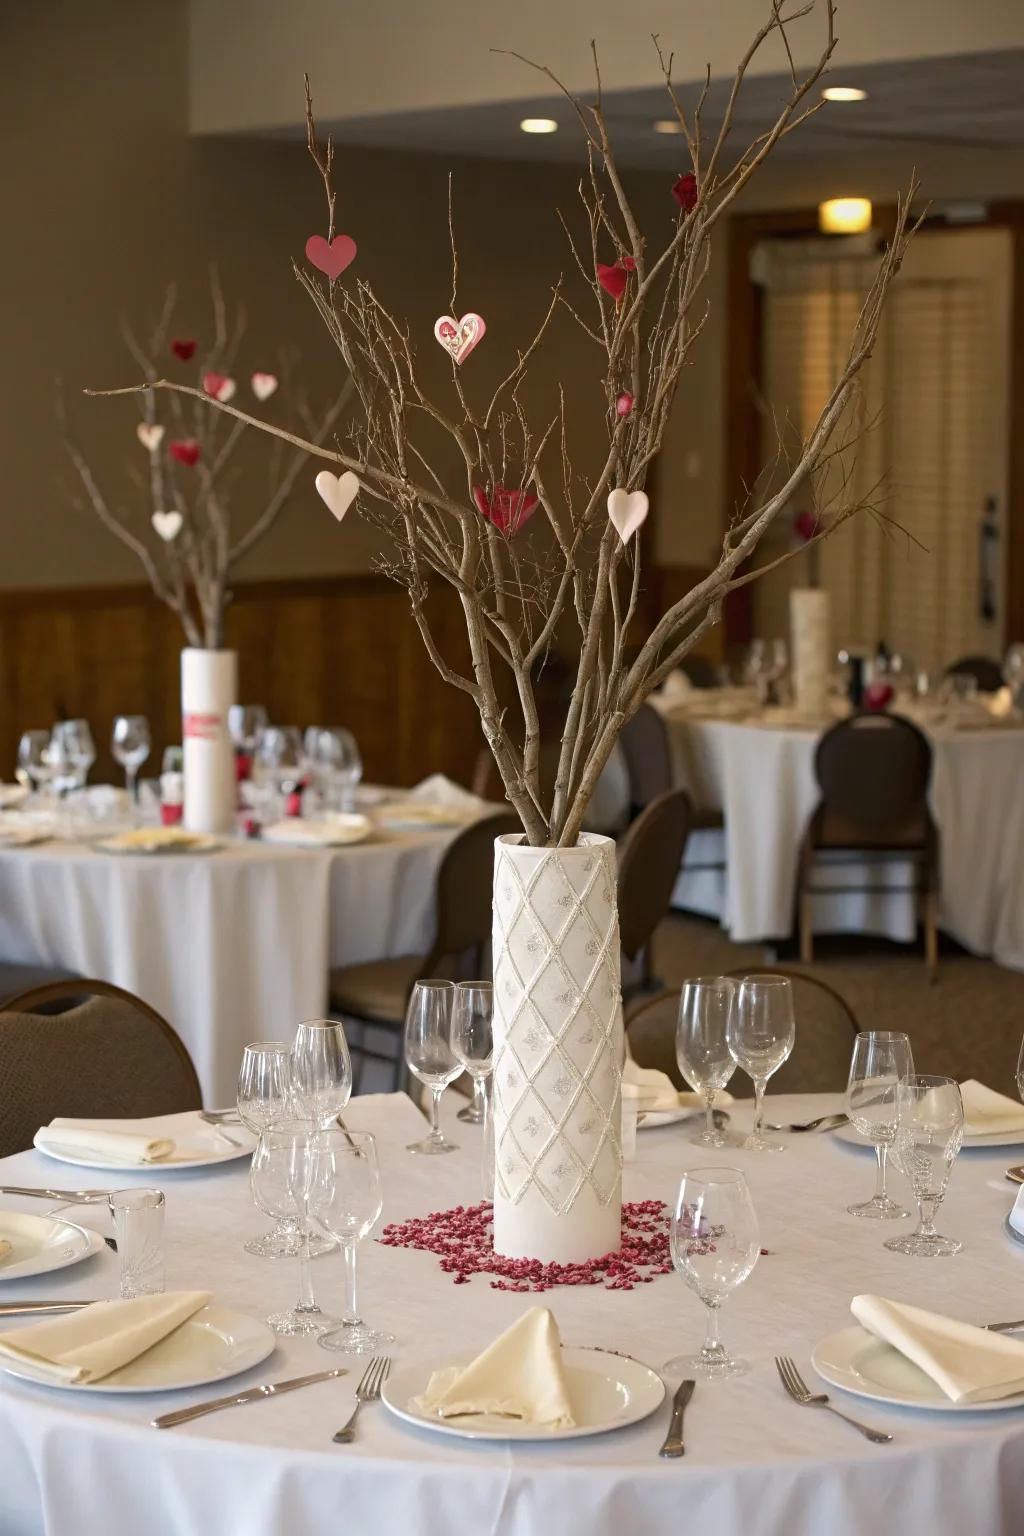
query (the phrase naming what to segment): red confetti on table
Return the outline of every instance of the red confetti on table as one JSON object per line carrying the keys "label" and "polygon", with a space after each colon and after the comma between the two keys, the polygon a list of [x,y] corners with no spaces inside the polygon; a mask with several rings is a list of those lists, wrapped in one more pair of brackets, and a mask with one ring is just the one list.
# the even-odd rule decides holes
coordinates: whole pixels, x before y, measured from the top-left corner
{"label": "red confetti on table", "polygon": [[440,1258],[442,1271],[452,1275],[454,1284],[466,1284],[475,1273],[496,1276],[489,1282],[492,1289],[516,1292],[540,1292],[559,1286],[602,1286],[606,1289],[629,1290],[672,1272],[668,1207],[656,1199],[622,1204],[622,1238],[620,1251],[575,1264],[548,1263],[535,1259],[516,1259],[497,1255],[493,1249],[492,1204],[486,1201],[387,1225],[378,1241],[383,1245],[431,1252]]}

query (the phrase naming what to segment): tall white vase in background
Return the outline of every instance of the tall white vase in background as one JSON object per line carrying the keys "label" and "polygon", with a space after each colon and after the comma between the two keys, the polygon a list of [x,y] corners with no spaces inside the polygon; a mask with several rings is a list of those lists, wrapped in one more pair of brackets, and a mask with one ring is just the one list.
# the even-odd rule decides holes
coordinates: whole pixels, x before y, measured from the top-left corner
{"label": "tall white vase in background", "polygon": [[819,589],[793,589],[790,594],[791,662],[795,706],[800,713],[812,717],[819,717],[827,714],[829,681],[832,660],[829,593]]}
{"label": "tall white vase in background", "polygon": [[233,744],[228,730],[227,715],[237,696],[237,655],[236,651],[189,648],[182,651],[182,727],[184,774],[184,826],[192,832],[225,833],[234,827],[237,794]]}
{"label": "tall white vase in background", "polygon": [[494,1247],[500,1255],[564,1263],[581,1262],[619,1249],[621,1216],[620,1094],[623,1035],[614,841],[598,834],[583,834],[575,848],[527,847],[515,833],[496,840],[493,915],[495,1057],[493,1083],[495,1160]]}

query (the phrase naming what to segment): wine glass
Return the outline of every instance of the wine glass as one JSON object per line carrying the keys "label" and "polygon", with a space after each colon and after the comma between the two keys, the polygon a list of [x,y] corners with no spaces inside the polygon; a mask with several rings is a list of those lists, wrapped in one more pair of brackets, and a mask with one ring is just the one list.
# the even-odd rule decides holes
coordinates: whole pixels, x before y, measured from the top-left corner
{"label": "wine glass", "polygon": [[699,1376],[715,1378],[740,1374],[749,1369],[748,1363],[730,1356],[718,1337],[718,1312],[726,1297],[746,1280],[756,1264],[760,1250],[758,1225],[746,1179],[737,1168],[709,1168],[692,1169],[683,1175],[671,1223],[670,1242],[674,1267],[708,1310],[705,1341],[698,1354],[673,1358],[662,1367],[664,1375],[687,1377]]}
{"label": "wine glass", "polygon": [[458,1112],[457,1119],[484,1126],[482,1169],[483,1192],[486,1199],[492,1199],[494,1190],[493,1145],[493,1128],[491,1121],[490,1085],[493,1062],[493,986],[489,982],[469,981],[456,984],[452,1012],[451,1041],[454,1053],[471,1078],[473,1086],[473,1100]]}
{"label": "wine glass", "polygon": [[315,1300],[310,1264],[309,1207],[314,1161],[312,1146],[317,1132],[307,1122],[282,1120],[262,1131],[251,1162],[250,1181],[254,1201],[262,1212],[278,1219],[289,1218],[295,1222],[300,1234],[298,1252],[300,1271],[300,1296],[294,1308],[268,1317],[268,1325],[281,1336],[311,1335],[336,1325],[337,1320],[324,1314]]}
{"label": "wine glass", "polygon": [[95,761],[96,751],[90,728],[87,721],[82,718],[58,722],[53,728],[50,744],[60,743],[73,774],[72,788],[80,788],[84,786],[90,769]]}
{"label": "wine glass", "polygon": [[[245,1046],[239,1073],[236,1102],[241,1123],[257,1136],[284,1120],[294,1118],[294,1108],[291,1097],[291,1047],[284,1041],[258,1041]],[[248,1254],[260,1257],[294,1257],[300,1253],[301,1239],[298,1221],[291,1215],[280,1219],[273,1230],[246,1242],[243,1247]],[[311,1234],[311,1253],[327,1251],[331,1244],[317,1234]]]}
{"label": "wine glass", "polygon": [[441,1133],[439,1122],[440,1099],[445,1088],[463,1069],[452,1047],[451,1038],[451,1020],[454,986],[450,981],[432,979],[416,983],[408,1004],[405,1027],[405,1056],[410,1072],[431,1091],[431,1129],[428,1137],[407,1147],[412,1152],[427,1155],[451,1152],[458,1148]]}
{"label": "wine glass", "polygon": [[149,726],[146,718],[140,715],[126,715],[116,717],[113,728],[111,750],[115,759],[124,769],[126,777],[126,786],[132,806],[137,804],[137,778],[139,769],[149,756],[151,744]]}
{"label": "wine glass", "polygon": [[1019,1095],[1024,1101],[1024,1040],[1022,1040],[1016,1071],[1016,1079]]}
{"label": "wine glass", "polygon": [[261,705],[250,706],[240,705],[233,705],[228,708],[227,721],[229,734],[238,750],[251,757],[260,734],[268,725],[268,711]]}
{"label": "wine glass", "polygon": [[1018,711],[1024,710],[1024,644],[1017,642],[1008,647],[1003,666],[1003,679],[1010,691],[1013,708]]}
{"label": "wine glass", "polygon": [[728,1144],[728,1138],[715,1127],[713,1106],[716,1093],[727,1085],[736,1067],[727,1042],[726,1026],[735,998],[735,983],[727,977],[701,977],[684,982],[681,992],[676,1031],[676,1056],[680,1071],[694,1092],[703,1095],[705,1102],[705,1123],[701,1132],[691,1139],[698,1145],[720,1148]]}
{"label": "wine glass", "polygon": [[744,1144],[748,1150],[777,1152],[784,1150],[783,1144],[766,1138],[763,1131],[764,1095],[768,1079],[788,1058],[793,1048],[795,1036],[795,1024],[792,988],[788,978],[774,973],[748,975],[739,982],[735,1001],[727,1022],[727,1040],[730,1052],[738,1065],[753,1081],[755,1092],[755,1115],[753,1131]]}
{"label": "wine glass", "polygon": [[298,1027],[292,1049],[292,1086],[294,1101],[299,1114],[318,1127],[326,1127],[336,1120],[349,1101],[352,1088],[352,1066],[343,1025],[328,1019],[302,1022]]}
{"label": "wine glass", "polygon": [[336,727],[331,728],[309,727],[305,737],[305,751],[321,783],[325,800],[329,805],[333,803],[337,792],[338,810],[351,810],[355,788],[362,776],[362,762],[354,735],[347,729]]}
{"label": "wine glass", "polygon": [[356,1293],[356,1271],[357,1243],[371,1231],[382,1211],[382,1188],[375,1140],[372,1134],[334,1129],[321,1131],[315,1136],[313,1173],[310,1183],[309,1212],[340,1245],[345,1270],[345,1293],[340,1325],[321,1334],[317,1342],[322,1348],[354,1354],[372,1354],[394,1342],[394,1335],[368,1327],[358,1315]]}
{"label": "wine glass", "polygon": [[23,733],[20,739],[17,753],[18,775],[20,781],[30,783],[35,792],[42,793],[44,785],[49,785],[52,775],[52,770],[49,756],[50,732],[43,730],[30,730]]}
{"label": "wine glass", "polygon": [[947,1256],[959,1252],[962,1246],[959,1241],[942,1236],[935,1230],[934,1217],[944,1197],[950,1173],[963,1141],[964,1115],[960,1087],[953,1078],[927,1075],[913,1075],[897,1086],[897,1124],[892,1153],[897,1166],[911,1184],[918,1207],[918,1225],[915,1232],[886,1240],[885,1247],[894,1251],[915,1256]]}
{"label": "wine glass", "polygon": [[906,1033],[883,1031],[858,1032],[853,1050],[846,1096],[846,1110],[851,1123],[859,1133],[874,1144],[878,1167],[876,1192],[870,1199],[847,1206],[848,1213],[862,1217],[880,1219],[906,1218],[909,1214],[886,1194],[886,1168],[888,1151],[895,1139],[898,1115],[897,1092],[899,1084],[908,1080],[914,1071],[910,1039]]}

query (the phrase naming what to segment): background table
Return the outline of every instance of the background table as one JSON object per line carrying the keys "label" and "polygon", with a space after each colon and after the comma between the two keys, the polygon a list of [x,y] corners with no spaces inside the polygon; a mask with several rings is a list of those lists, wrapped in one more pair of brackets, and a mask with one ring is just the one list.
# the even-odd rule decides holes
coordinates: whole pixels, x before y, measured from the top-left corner
{"label": "background table", "polygon": [[[331,1530],[402,1532],[404,1536],[524,1536],[584,1530],[590,1536],[661,1536],[680,1527],[725,1536],[866,1536],[902,1528],[935,1536],[1005,1536],[1024,1529],[1024,1411],[932,1416],[841,1398],[853,1414],[894,1433],[892,1445],[874,1447],[833,1416],[794,1405],[783,1394],[771,1357],[788,1352],[811,1381],[810,1351],[818,1339],[850,1324],[850,1297],[867,1290],[985,1322],[1022,1315],[1024,1255],[1001,1231],[1014,1192],[1001,1176],[1012,1152],[962,1154],[954,1170],[940,1228],[964,1239],[964,1252],[946,1261],[915,1260],[886,1252],[881,1240],[894,1229],[848,1217],[844,1207],[873,1188],[874,1158],[824,1136],[794,1137],[785,1155],[727,1154],[747,1172],[768,1254],[722,1311],[723,1337],[753,1365],[747,1377],[698,1386],[687,1416],[687,1455],[681,1463],[658,1460],[669,1409],[620,1433],[558,1445],[460,1443],[396,1422],[380,1404],[364,1408],[353,1445],[335,1448],[329,1436],[348,1417],[361,1362],[344,1379],[160,1432],[147,1427],[153,1415],[202,1397],[203,1392],[123,1399],[78,1397],[0,1377],[4,1536],[137,1536],[144,1515],[147,1536],[195,1536],[199,1532],[276,1536]],[[483,1276],[457,1288],[431,1255],[367,1243],[359,1254],[363,1317],[395,1332],[395,1366],[483,1346],[535,1301],[552,1307],[566,1342],[625,1350],[653,1366],[701,1341],[704,1309],[674,1274],[624,1293],[595,1288],[556,1289],[537,1297],[492,1291]],[[248,1258],[240,1246],[265,1223],[249,1205],[245,1163],[212,1173],[167,1177],[168,1285],[212,1288],[222,1300],[260,1316],[295,1299],[295,1264]],[[397,1096],[354,1100],[345,1115],[352,1126],[378,1132],[385,1185],[385,1220],[417,1215],[477,1198],[479,1131],[447,1119],[460,1153],[418,1161],[403,1148],[424,1126],[408,1100]],[[678,1126],[638,1133],[638,1158],[624,1169],[625,1197],[673,1197],[681,1170],[708,1160]],[[111,1295],[116,1285],[116,1258],[107,1251],[75,1268],[3,1287],[3,1295]],[[271,1360],[238,1381],[240,1387],[346,1363],[307,1340],[285,1340]],[[0,1162],[2,1181],[39,1182],[57,1167],[33,1152]],[[313,1264],[323,1305],[341,1300],[341,1260],[329,1254]],[[772,1119],[810,1116],[835,1102],[821,1096],[769,1101]],[[734,1126],[747,1122],[750,1105],[734,1108]]]}
{"label": "background table", "polygon": [[[813,761],[819,735],[815,730],[695,717],[691,710],[663,710],[673,746],[677,778],[700,807],[724,810],[726,830],[692,834],[674,904],[719,917],[736,942],[788,938],[793,928],[798,848],[818,798]],[[973,952],[991,956],[1004,965],[1024,970],[1024,730],[993,727],[984,731],[932,731],[933,765],[930,801],[940,836],[940,923],[944,930]],[[904,894],[880,895],[841,890],[844,884],[865,883],[865,868],[850,864],[840,868],[817,862],[814,884],[833,884],[840,893],[814,897],[815,926],[818,931],[874,933],[909,942],[916,936],[914,900]],[[871,883],[908,884],[908,867],[896,861],[870,869]],[[686,872],[686,864],[725,864],[725,869]]]}
{"label": "background table", "polygon": [[454,833],[376,834],[371,842],[322,852],[234,840],[213,853],[133,856],[105,854],[83,844],[53,842],[27,848],[0,850],[0,954],[10,961],[38,961],[127,988],[157,1009],[179,1032],[193,1057],[207,1105],[233,1103],[243,1045],[253,1039],[290,1037],[298,1021],[324,1014],[329,967],[428,949],[432,938],[434,881],[440,858]]}

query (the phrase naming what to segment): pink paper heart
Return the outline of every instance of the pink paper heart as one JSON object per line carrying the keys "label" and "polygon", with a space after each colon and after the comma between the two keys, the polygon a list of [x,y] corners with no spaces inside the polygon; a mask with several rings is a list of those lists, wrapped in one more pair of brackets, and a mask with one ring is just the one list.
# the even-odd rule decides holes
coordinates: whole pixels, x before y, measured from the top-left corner
{"label": "pink paper heart", "polygon": [[315,480],[316,490],[337,520],[341,521],[358,494],[360,489],[360,483],[355,473],[347,470],[340,476],[335,476],[332,472],[325,470],[318,473]]}
{"label": "pink paper heart", "polygon": [[228,377],[212,371],[203,375],[202,384],[205,392],[220,403],[226,403],[234,397],[237,387],[235,381]]}
{"label": "pink paper heart", "polygon": [[356,242],[347,234],[339,234],[330,243],[320,235],[311,236],[306,242],[305,253],[311,264],[326,274],[332,283],[338,278],[355,259],[357,252]]}
{"label": "pink paper heart", "polygon": [[278,380],[276,376],[270,373],[256,372],[251,375],[250,383],[252,391],[258,401],[263,402],[270,398],[276,391],[278,387]]}
{"label": "pink paper heart", "polygon": [[640,527],[648,515],[649,505],[648,497],[641,491],[629,492],[621,488],[616,488],[609,495],[607,501],[608,514],[623,544],[627,543],[630,538]]}
{"label": "pink paper heart", "polygon": [[154,452],[158,449],[162,441],[165,429],[162,425],[140,422],[136,429],[138,440],[147,451]]}
{"label": "pink paper heart", "polygon": [[495,487],[492,497],[488,497],[484,489],[476,485],[472,492],[474,500],[482,516],[490,522],[505,536],[514,535],[530,519],[539,503],[539,497],[533,492]]}
{"label": "pink paper heart", "polygon": [[479,314],[470,311],[457,321],[453,317],[445,315],[438,318],[434,326],[434,334],[437,341],[453,358],[457,364],[461,364],[476,347],[486,332],[485,322]]}

